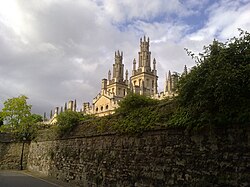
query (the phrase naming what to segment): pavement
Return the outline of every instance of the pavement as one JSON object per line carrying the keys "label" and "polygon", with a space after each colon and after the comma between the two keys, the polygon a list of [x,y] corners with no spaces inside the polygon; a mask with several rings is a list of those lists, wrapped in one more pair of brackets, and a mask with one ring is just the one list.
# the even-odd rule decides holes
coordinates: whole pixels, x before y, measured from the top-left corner
{"label": "pavement", "polygon": [[52,178],[46,177],[44,177],[38,174],[29,172],[30,171],[22,171],[4,170],[0,170],[0,187],[71,187],[73,186],[68,183],[63,182]]}

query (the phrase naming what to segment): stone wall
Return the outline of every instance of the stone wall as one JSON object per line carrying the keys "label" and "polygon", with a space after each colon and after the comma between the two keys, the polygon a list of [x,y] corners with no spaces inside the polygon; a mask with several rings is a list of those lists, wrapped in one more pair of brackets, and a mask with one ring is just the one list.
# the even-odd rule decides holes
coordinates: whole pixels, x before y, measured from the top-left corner
{"label": "stone wall", "polygon": [[[14,141],[12,137],[7,134],[0,133],[0,170],[7,169],[20,169],[21,165],[21,155],[23,143],[17,142]],[[23,164],[23,169],[25,169],[27,164],[28,153],[29,149],[29,143],[25,143],[24,145]]]}
{"label": "stone wall", "polygon": [[69,137],[65,139],[49,141],[39,141],[31,143],[28,161],[28,169],[34,171],[80,186],[168,186],[250,186],[250,127],[246,127],[208,129],[202,132],[188,133],[181,129],[164,129],[149,131],[139,135],[121,135],[115,134],[97,135],[82,135],[82,137]]}

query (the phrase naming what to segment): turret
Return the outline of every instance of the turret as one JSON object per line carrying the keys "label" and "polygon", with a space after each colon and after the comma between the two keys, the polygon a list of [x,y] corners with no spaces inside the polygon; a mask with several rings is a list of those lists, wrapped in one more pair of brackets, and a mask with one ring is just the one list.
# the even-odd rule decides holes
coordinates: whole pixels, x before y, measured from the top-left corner
{"label": "turret", "polygon": [[108,74],[108,81],[112,80],[111,79],[111,71],[109,69]]}
{"label": "turret", "polygon": [[47,120],[46,116],[46,112],[44,112],[43,121],[45,122]]}
{"label": "turret", "polygon": [[57,107],[56,106],[54,115],[57,116],[59,113],[59,107]]}
{"label": "turret", "polygon": [[128,86],[128,70],[126,70],[125,77],[125,82]]}
{"label": "turret", "polygon": [[144,72],[148,72],[151,71],[151,52],[149,50],[149,37],[147,41],[145,36],[144,35],[144,40],[140,39],[140,44],[139,61],[139,65],[138,69],[141,69],[143,73]]}
{"label": "turret", "polygon": [[123,53],[122,51],[120,55],[119,49],[118,52],[115,52],[115,64],[113,64],[113,78],[115,81],[116,82],[123,82],[124,68],[124,64],[122,64],[123,57]]}
{"label": "turret", "polygon": [[107,90],[107,79],[102,79],[102,84],[101,88],[102,92],[106,92]]}
{"label": "turret", "polygon": [[172,80],[171,76],[172,78],[171,73],[169,69],[167,84],[167,91],[170,92],[171,92],[172,88]]}
{"label": "turret", "polygon": [[65,102],[64,109],[64,111],[67,111],[67,102]]}
{"label": "turret", "polygon": [[69,101],[68,104],[68,110],[73,111],[73,101]]}
{"label": "turret", "polygon": [[77,106],[76,99],[74,101],[73,111],[76,111]]}
{"label": "turret", "polygon": [[157,75],[156,65],[156,61],[154,57],[153,62],[153,74],[156,75]]}
{"label": "turret", "polygon": [[187,66],[185,64],[184,69],[183,76],[186,76],[187,74]]}
{"label": "turret", "polygon": [[123,53],[122,51],[120,55],[119,49],[116,53],[115,51],[115,63],[122,64],[123,57]]}
{"label": "turret", "polygon": [[133,66],[132,75],[135,75],[136,69],[136,59],[134,58],[133,62]]}
{"label": "turret", "polygon": [[89,110],[90,106],[90,103],[89,102],[85,102],[84,104],[83,102],[83,107],[82,111],[85,113]]}

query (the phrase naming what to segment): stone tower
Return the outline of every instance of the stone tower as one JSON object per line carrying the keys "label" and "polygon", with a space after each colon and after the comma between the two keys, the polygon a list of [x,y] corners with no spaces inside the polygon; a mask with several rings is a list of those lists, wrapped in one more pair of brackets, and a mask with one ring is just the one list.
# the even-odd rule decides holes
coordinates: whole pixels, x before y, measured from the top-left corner
{"label": "stone tower", "polygon": [[118,97],[123,97],[127,94],[128,82],[127,78],[128,80],[127,70],[126,73],[126,78],[124,81],[124,65],[122,61],[123,61],[123,52],[120,53],[119,50],[116,52],[115,53],[115,62],[113,65],[113,76],[111,80],[111,71],[108,72],[108,81],[107,79],[103,79],[102,82],[102,91],[106,91],[109,93],[111,93]]}
{"label": "stone tower", "polygon": [[170,95],[176,92],[177,88],[177,85],[179,80],[179,76],[177,72],[170,73],[172,72],[170,71],[169,71],[167,76],[166,74],[166,79],[164,88],[164,92],[167,93],[169,94],[167,95]]}
{"label": "stone tower", "polygon": [[130,79],[131,83],[131,90],[135,93],[137,93],[141,95],[146,95],[148,96],[153,95],[158,93],[157,88],[157,83],[158,79],[156,67],[156,61],[157,60],[153,59],[153,69],[151,69],[151,53],[149,49],[149,37],[146,41],[146,37],[144,35],[144,39],[140,38],[140,50],[138,53],[139,58],[138,61],[138,67],[136,70],[136,59],[133,60],[133,64],[132,75]]}

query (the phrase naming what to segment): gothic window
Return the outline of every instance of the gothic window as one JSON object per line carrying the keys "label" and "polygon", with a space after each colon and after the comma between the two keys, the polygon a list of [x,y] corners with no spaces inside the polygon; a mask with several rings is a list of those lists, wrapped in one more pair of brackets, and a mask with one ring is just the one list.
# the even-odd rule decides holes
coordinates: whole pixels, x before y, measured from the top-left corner
{"label": "gothic window", "polygon": [[108,110],[108,105],[106,105],[106,110]]}
{"label": "gothic window", "polygon": [[124,88],[123,90],[123,94],[125,97],[126,93],[126,90]]}
{"label": "gothic window", "polygon": [[152,88],[154,88],[154,80],[152,80]]}
{"label": "gothic window", "polygon": [[96,109],[96,112],[98,112],[98,106]]}
{"label": "gothic window", "polygon": [[101,106],[101,111],[103,111],[103,106]]}

